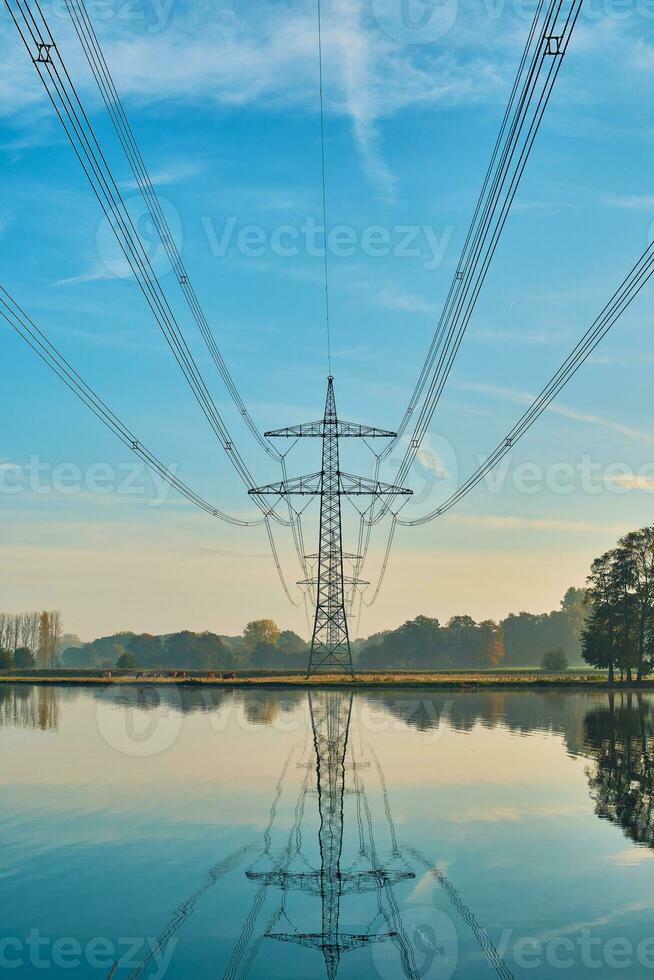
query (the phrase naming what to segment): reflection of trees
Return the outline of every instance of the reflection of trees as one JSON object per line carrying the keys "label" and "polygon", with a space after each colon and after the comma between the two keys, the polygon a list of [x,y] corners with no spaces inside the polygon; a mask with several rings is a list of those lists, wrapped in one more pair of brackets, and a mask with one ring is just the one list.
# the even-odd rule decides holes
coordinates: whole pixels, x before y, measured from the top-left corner
{"label": "reflection of trees", "polygon": [[584,747],[593,759],[593,765],[588,771],[590,788],[597,815],[621,826],[625,834],[634,841],[654,847],[653,799],[654,793],[654,726],[651,705],[640,696],[629,693],[624,696],[609,695],[608,706],[594,709],[587,714],[584,724]]}
{"label": "reflection of trees", "polygon": [[55,686],[45,685],[36,685],[32,686],[22,685],[13,686],[1,685],[0,690],[0,726],[8,726],[38,729],[42,731],[50,730],[58,728],[60,692]]}
{"label": "reflection of trees", "polygon": [[468,732],[476,725],[492,728],[502,725],[512,731],[527,734],[535,731],[556,732],[564,735],[570,752],[581,752],[583,720],[590,704],[605,703],[605,695],[556,692],[510,691],[499,690],[479,691],[444,691],[437,692],[398,692],[396,696],[366,694],[366,706],[375,711],[382,708],[394,718],[417,730],[427,732],[438,729],[443,722],[457,731]]}
{"label": "reflection of trees", "polygon": [[304,694],[300,691],[269,692],[253,690],[245,691],[213,686],[199,687],[173,684],[155,685],[145,681],[141,684],[112,685],[94,688],[94,696],[106,702],[125,707],[137,707],[141,710],[153,710],[161,708],[186,714],[195,713],[215,713],[230,702],[240,707],[247,721],[253,724],[272,725],[281,713],[291,713],[303,702]]}

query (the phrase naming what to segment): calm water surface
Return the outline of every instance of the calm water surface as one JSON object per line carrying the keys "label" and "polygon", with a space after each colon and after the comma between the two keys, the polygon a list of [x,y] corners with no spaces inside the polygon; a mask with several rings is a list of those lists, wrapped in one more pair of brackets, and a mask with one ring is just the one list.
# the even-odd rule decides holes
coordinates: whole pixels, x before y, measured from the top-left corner
{"label": "calm water surface", "polygon": [[0,972],[22,977],[207,978],[467,978],[654,977],[653,702],[647,697],[601,694],[467,693],[430,696],[396,691],[384,695],[131,688],[104,690],[18,686],[0,687]]}

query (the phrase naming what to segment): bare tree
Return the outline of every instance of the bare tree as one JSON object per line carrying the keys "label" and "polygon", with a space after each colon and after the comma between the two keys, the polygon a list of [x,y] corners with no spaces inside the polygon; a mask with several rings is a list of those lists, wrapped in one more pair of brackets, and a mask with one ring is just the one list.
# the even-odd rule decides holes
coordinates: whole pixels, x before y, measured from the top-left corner
{"label": "bare tree", "polygon": [[[35,655],[40,649],[40,625],[42,614],[37,611],[16,614],[0,612],[0,649],[5,649],[14,652],[19,648],[29,648]],[[61,620],[60,615],[57,611],[56,615],[57,637],[61,629]]]}

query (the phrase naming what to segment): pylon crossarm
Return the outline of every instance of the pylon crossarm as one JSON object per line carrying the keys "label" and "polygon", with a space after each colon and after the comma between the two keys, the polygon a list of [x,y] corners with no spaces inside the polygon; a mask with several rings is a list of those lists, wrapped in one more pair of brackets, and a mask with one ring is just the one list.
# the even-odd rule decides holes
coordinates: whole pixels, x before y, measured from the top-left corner
{"label": "pylon crossarm", "polygon": [[285,438],[322,437],[324,424],[322,419],[318,421],[292,426],[285,427],[275,430],[265,432],[266,438],[274,438],[278,437]]}
{"label": "pylon crossarm", "polygon": [[339,492],[342,495],[364,495],[379,496],[383,495],[404,496],[412,495],[413,491],[409,489],[375,480],[347,473],[341,471],[339,474],[339,483],[340,487]]}
{"label": "pylon crossarm", "polygon": [[[395,438],[397,434],[392,431],[339,419],[335,421],[333,434],[339,438]],[[289,438],[322,437],[325,433],[325,419],[268,431],[263,434],[268,438]]]}
{"label": "pylon crossarm", "polygon": [[339,419],[336,428],[336,433],[339,438],[355,437],[362,438],[395,438],[397,434],[391,431],[383,429],[345,421]]}
{"label": "pylon crossarm", "polygon": [[253,488],[247,492],[251,495],[277,495],[282,497],[292,495],[318,495],[321,493],[322,481],[322,472],[317,472],[312,474],[284,480],[277,483],[265,485],[261,487]]}

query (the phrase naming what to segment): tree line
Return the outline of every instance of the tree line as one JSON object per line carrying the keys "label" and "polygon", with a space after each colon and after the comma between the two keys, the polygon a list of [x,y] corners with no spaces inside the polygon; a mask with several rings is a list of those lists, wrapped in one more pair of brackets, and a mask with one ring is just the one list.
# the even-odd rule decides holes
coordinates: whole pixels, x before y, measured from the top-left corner
{"label": "tree line", "polygon": [[654,526],[648,526],[628,533],[619,539],[615,548],[609,550],[594,560],[587,581],[588,615],[582,634],[582,648],[584,659],[593,666],[607,670],[610,683],[614,682],[618,672],[621,680],[640,682],[654,668]]}
{"label": "tree line", "polygon": [[445,668],[473,669],[503,666],[540,668],[560,670],[581,659],[580,632],[585,619],[585,593],[583,589],[569,588],[561,600],[560,608],[547,613],[535,614],[524,612],[512,613],[499,622],[489,619],[478,622],[468,615],[452,616],[444,626],[435,618],[421,615],[393,630],[378,634],[355,644],[356,662],[362,668],[380,668],[434,669]]}
{"label": "tree line", "polygon": [[19,613],[0,613],[0,669],[9,670],[16,668],[27,669],[37,667],[47,669],[56,665],[56,657],[60,650],[62,638],[62,618],[59,610]]}
{"label": "tree line", "polygon": [[232,637],[208,632],[183,631],[165,635],[143,633],[121,632],[64,650],[61,659],[63,667],[93,668],[152,669],[156,668],[198,670],[261,668],[297,668],[306,666],[307,642],[292,631],[282,630],[270,618],[250,621],[241,635]]}
{"label": "tree line", "polygon": [[[542,667],[561,670],[569,663],[581,662],[579,631],[583,622],[584,590],[570,588],[565,594],[558,610],[540,614],[522,612],[510,615],[502,621],[484,620],[477,622],[468,615],[453,616],[444,626],[435,618],[421,615],[393,630],[385,631],[352,643],[355,666],[361,669],[435,669],[447,667],[466,669],[500,666]],[[66,648],[61,655],[61,665],[70,668],[160,668],[205,670],[262,668],[283,670],[306,668],[309,644],[294,631],[281,629],[272,619],[257,619],[249,622],[239,637],[207,632],[183,631],[166,635],[122,632]]]}

